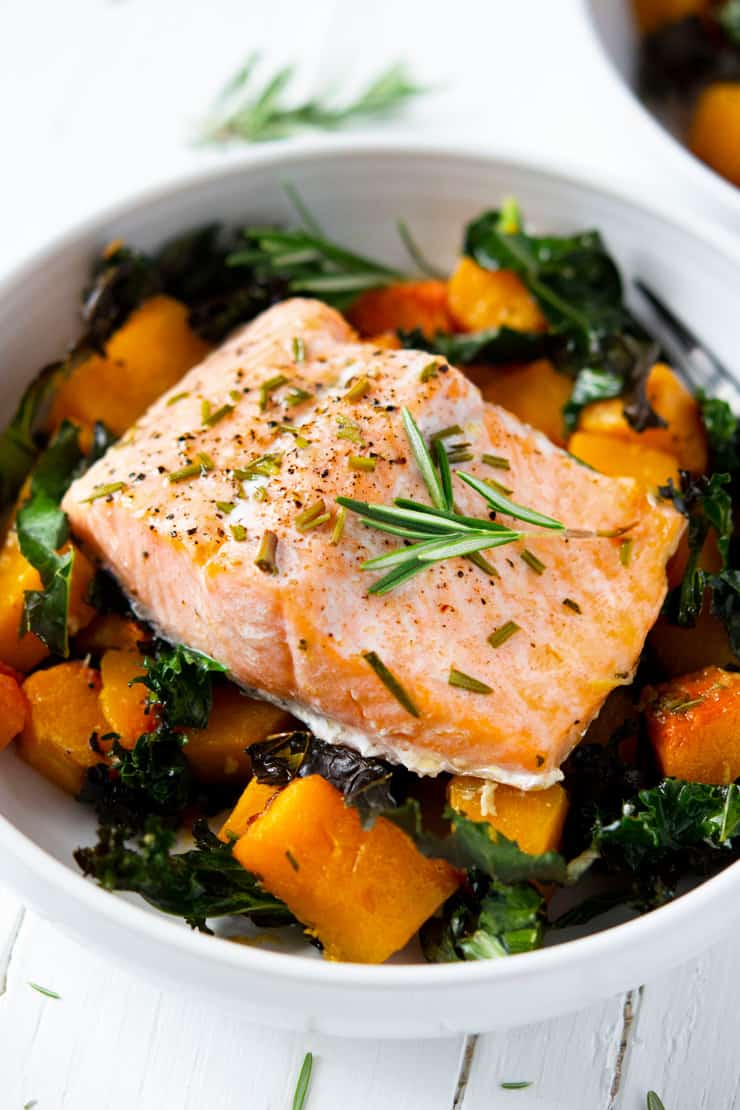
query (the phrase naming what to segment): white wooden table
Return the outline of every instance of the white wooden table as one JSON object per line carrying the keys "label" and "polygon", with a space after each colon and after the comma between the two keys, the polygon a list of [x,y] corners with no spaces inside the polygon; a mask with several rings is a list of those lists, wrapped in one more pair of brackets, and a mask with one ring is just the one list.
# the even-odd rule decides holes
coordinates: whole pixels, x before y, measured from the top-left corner
{"label": "white wooden table", "polygon": [[[103,205],[182,171],[245,157],[243,152],[195,149],[189,139],[215,90],[253,47],[264,48],[268,65],[299,60],[302,87],[343,77],[357,82],[402,55],[435,92],[409,110],[404,126],[415,132],[487,143],[492,150],[559,158],[641,185],[647,195],[665,195],[700,212],[701,200],[667,175],[644,127],[607,82],[588,41],[579,34],[575,0],[457,0],[453,6],[419,0],[311,0],[211,0],[204,4],[160,0],[0,0],[0,100],[3,116],[0,186],[0,275],[46,239]],[[641,1110],[650,1087],[660,1092],[667,1110],[729,1110],[740,1105],[738,996],[740,949],[732,939],[667,977],[567,1018],[512,1032],[434,1042],[358,1042],[280,1033],[228,1018],[196,998],[181,998],[133,976],[111,953],[105,959],[90,953],[0,889],[0,1110],[17,1110],[35,1099],[40,1110],[262,1110],[287,1108],[304,1052],[317,1056],[309,1106],[313,1110]],[[28,985],[32,980],[59,993],[59,1000],[44,997]],[[527,1089],[503,1091],[501,1082],[531,1081]]]}

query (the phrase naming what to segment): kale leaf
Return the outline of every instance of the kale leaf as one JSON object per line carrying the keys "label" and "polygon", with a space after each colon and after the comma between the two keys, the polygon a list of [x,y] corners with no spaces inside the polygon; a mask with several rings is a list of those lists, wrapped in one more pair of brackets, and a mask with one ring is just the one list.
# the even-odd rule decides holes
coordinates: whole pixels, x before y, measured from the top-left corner
{"label": "kale leaf", "polygon": [[293,779],[316,774],[320,775],[342,793],[346,803],[357,807],[364,822],[376,814],[381,814],[400,805],[406,797],[409,775],[403,767],[391,765],[380,759],[366,758],[349,748],[321,741],[307,730],[290,733],[278,734],[248,748],[253,774],[258,782],[282,787]]}
{"label": "kale leaf", "polygon": [[718,398],[708,397],[704,390],[699,390],[696,395],[708,441],[711,471],[724,472],[734,475],[740,470],[740,426],[737,418],[727,402]]}
{"label": "kale leaf", "polygon": [[277,926],[294,923],[293,916],[284,904],[261,888],[256,878],[235,860],[229,843],[222,843],[210,830],[203,819],[193,825],[194,848],[180,853],[173,852],[175,833],[158,819],[150,817],[135,846],[127,845],[129,837],[125,829],[102,826],[98,831],[98,842],[93,848],[79,848],[73,855],[85,875],[93,877],[104,889],[135,892],[161,911],[184,918],[191,926],[209,934],[208,919],[229,915],[243,915],[258,925]]}
{"label": "kale leaf", "polygon": [[48,399],[57,381],[61,363],[54,363],[44,368],[25,391],[11,422],[0,434],[0,516],[8,509],[16,497],[38,453],[39,448],[36,439],[37,426]]}
{"label": "kale leaf", "polygon": [[[722,562],[722,573],[727,572],[733,527],[731,498],[727,488],[730,481],[729,475],[720,473],[694,478],[686,471],[680,471],[680,488],[675,487],[672,481],[660,489],[661,495],[672,500],[674,505],[689,521],[688,537],[689,555],[681,584],[670,592],[664,607],[664,612],[670,622],[683,627],[692,627],[703,607],[705,588],[720,588],[721,583],[730,581],[709,574],[700,567],[701,552],[711,530],[715,533]],[[721,590],[728,605],[731,598]]]}
{"label": "kale leaf", "polygon": [[84,457],[79,447],[77,427],[65,421],[46,451],[41,455],[31,478],[30,495],[18,510],[16,524],[19,546],[23,555],[38,572],[42,582],[42,590],[25,591],[23,612],[19,634],[34,632],[51,651],[63,656],[68,656],[68,615],[71,577],[74,563],[74,551],[59,552],[69,537],[67,517],[60,507],[60,501],[74,477],[79,473]]}
{"label": "kale leaf", "polygon": [[155,647],[153,653],[145,656],[146,675],[139,679],[134,680],[147,686],[151,693],[151,699],[161,705],[163,719],[169,728],[203,728],[207,726],[212,706],[213,675],[225,673],[226,668],[205,654],[181,645],[170,645],[160,641]]}
{"label": "kale leaf", "polygon": [[431,918],[421,929],[420,938],[424,955],[429,962],[447,962],[492,959],[535,949],[542,943],[545,900],[532,885],[525,883],[512,885],[475,878],[466,889],[451,898],[437,915]]}
{"label": "kale leaf", "polygon": [[463,251],[488,270],[514,270],[537,300],[550,325],[550,332],[557,342],[554,360],[558,367],[575,377],[577,388],[564,414],[567,428],[572,431],[582,405],[596,396],[611,396],[626,392],[625,417],[637,431],[664,424],[648,403],[644,384],[658,350],[624,306],[621,276],[597,231],[586,231],[563,237],[529,235],[523,231],[519,218],[512,220],[508,211],[487,211],[467,226]]}
{"label": "kale leaf", "polygon": [[493,365],[532,361],[538,358],[554,354],[560,343],[559,338],[548,333],[527,332],[519,331],[504,326],[466,334],[455,334],[439,332],[432,338],[427,337],[419,328],[409,331],[401,331],[397,333],[404,347],[439,354],[457,367],[475,363],[485,363]]}
{"label": "kale leaf", "polygon": [[83,330],[72,350],[77,353],[93,351],[104,356],[106,343],[113,333],[124,324],[132,312],[146,299],[162,292],[162,282],[155,263],[149,255],[121,244],[115,244],[94,263],[91,281],[83,292],[81,314]]}

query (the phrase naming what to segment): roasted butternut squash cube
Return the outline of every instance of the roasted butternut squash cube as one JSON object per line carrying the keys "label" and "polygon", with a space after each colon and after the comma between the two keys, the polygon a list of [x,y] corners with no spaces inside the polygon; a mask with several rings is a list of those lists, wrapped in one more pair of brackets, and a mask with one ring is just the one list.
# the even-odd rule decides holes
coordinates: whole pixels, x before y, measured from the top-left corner
{"label": "roasted butternut squash cube", "polygon": [[[20,671],[29,672],[50,654],[42,641],[32,634],[19,635],[25,592],[41,589],[42,584],[38,573],[22,555],[14,532],[10,532],[0,552],[0,659]],[[70,599],[68,625],[72,636],[93,618],[95,610],[85,601],[93,575],[93,567],[81,551],[76,550],[70,587]]]}
{"label": "roasted butternut squash cube", "polygon": [[638,26],[642,33],[649,33],[668,23],[676,22],[690,16],[707,14],[711,8],[712,0],[632,0],[633,8]]}
{"label": "roasted butternut squash cube", "polygon": [[453,328],[447,302],[447,282],[435,280],[411,282],[400,282],[381,289],[371,290],[362,293],[346,313],[348,320],[363,337],[374,336],[378,333],[393,333],[397,330],[410,331],[418,328],[430,339],[438,332],[448,332]]}
{"label": "roasted butternut squash cube", "polygon": [[559,848],[568,808],[568,795],[560,783],[543,790],[526,791],[504,784],[499,784],[471,777],[455,776],[449,782],[448,792],[450,806],[474,821],[487,821],[493,829],[510,840],[515,840],[524,853],[537,854]]}
{"label": "roasted butternut squash cube", "polygon": [[645,692],[646,716],[650,737],[663,773],[667,776],[712,784],[728,784],[740,776],[740,675],[711,666],[692,674],[682,676]]}
{"label": "roasted butternut squash cube", "polygon": [[674,456],[618,437],[587,432],[577,432],[570,438],[568,449],[571,454],[600,472],[615,477],[631,477],[652,492],[672,479],[677,486],[679,482],[678,466]]}
{"label": "roasted butternut squash cube", "polygon": [[543,331],[547,329],[547,322],[536,301],[518,276],[511,270],[490,271],[480,266],[471,258],[464,256],[459,261],[449,281],[448,297],[449,307],[458,330],[474,331],[505,326],[518,331]]}
{"label": "roasted butternut squash cube", "polygon": [[95,739],[106,732],[107,724],[100,705],[99,693],[101,684],[99,672],[79,661],[69,661],[34,673],[25,680],[23,688],[29,707],[27,718],[19,739],[18,750],[20,756],[42,775],[70,794],[78,794],[83,784],[87,769],[102,760]]}
{"label": "roasted butternut squash cube", "polygon": [[232,839],[237,839],[244,835],[250,824],[266,807],[271,800],[279,791],[278,787],[259,783],[256,779],[252,779],[243,792],[236,806],[223,825],[218,835],[221,840],[226,842]]}
{"label": "roasted butternut squash cube", "polygon": [[296,723],[288,713],[268,703],[245,696],[234,684],[215,688],[212,711],[206,729],[187,729],[188,740],[184,752],[196,776],[205,783],[222,784],[247,782],[250,772],[250,761],[244,749],[272,734],[289,730]]}
{"label": "roasted butternut squash cube", "polygon": [[723,667],[735,662],[725,626],[719,618],[711,614],[707,601],[693,628],[684,628],[669,624],[663,617],[659,618],[648,636],[648,645],[652,656],[657,662],[663,674],[668,677],[681,676],[711,665]]}
{"label": "roasted butternut squash cube", "polygon": [[693,152],[713,169],[734,184],[740,187],[740,82],[717,82],[708,86],[699,97],[691,125],[689,143]]}
{"label": "roasted butternut squash cube", "polygon": [[22,676],[0,663],[0,750],[4,749],[23,729],[28,715],[28,703],[20,685]]}
{"label": "roasted butternut squash cube", "polygon": [[564,431],[563,408],[570,396],[573,382],[565,375],[558,372],[548,360],[541,359],[526,364],[503,367],[477,366],[469,368],[466,373],[479,386],[485,400],[507,409],[524,422],[536,428],[557,444],[564,445]]}
{"label": "roasted butternut squash cube", "polygon": [[616,437],[673,456],[680,468],[703,474],[708,465],[707,442],[698,403],[691,393],[668,366],[659,362],[651,371],[646,382],[646,395],[655,412],[666,421],[667,428],[649,428],[640,433],[631,428],[624,416],[622,399],[618,398],[596,402],[585,407],[579,419],[579,431]]}
{"label": "roasted butternut squash cube", "polygon": [[186,371],[203,359],[210,349],[189,327],[187,306],[167,296],[156,296],[143,303],[108,341],[104,357],[92,356],[77,366],[59,386],[49,417],[50,426],[54,427],[63,419],[92,426],[96,420],[101,420],[117,435],[123,434],[156,399],[178,381]]}
{"label": "roasted butternut squash cube", "polygon": [[80,655],[91,654],[101,654],[110,649],[131,652],[138,652],[139,644],[151,641],[151,635],[144,626],[133,620],[117,614],[99,614],[78,634],[75,645]]}
{"label": "roasted butternut squash cube", "polygon": [[270,892],[283,899],[298,919],[322,941],[327,959],[379,964],[404,946],[460,884],[460,875],[448,863],[424,858],[406,834],[388,820],[379,818],[370,830],[363,830],[357,810],[345,805],[341,793],[318,775],[295,780],[278,794],[234,846],[234,855],[244,867],[256,874]]}
{"label": "roasted butternut squash cube", "polygon": [[112,649],[105,652],[100,662],[100,673],[102,684],[100,704],[108,726],[106,731],[117,733],[121,746],[132,751],[140,736],[155,729],[159,719],[157,707],[150,702],[148,688],[137,680],[147,675],[143,659],[138,653]]}

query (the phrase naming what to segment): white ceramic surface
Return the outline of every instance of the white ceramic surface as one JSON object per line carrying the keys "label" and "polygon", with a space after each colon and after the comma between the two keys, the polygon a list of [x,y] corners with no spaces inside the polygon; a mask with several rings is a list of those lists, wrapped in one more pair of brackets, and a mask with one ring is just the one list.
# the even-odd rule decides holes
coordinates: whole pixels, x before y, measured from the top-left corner
{"label": "white ceramic surface", "polygon": [[[613,81],[621,86],[625,96],[625,110],[642,118],[643,123],[651,132],[656,147],[676,173],[683,175],[695,189],[702,191],[707,205],[707,216],[723,223],[734,231],[740,233],[740,189],[726,180],[694,155],[682,139],[679,128],[668,112],[663,114],[653,109],[639,98],[636,88],[638,37],[630,0],[579,0],[585,31],[593,40]],[[663,187],[671,189],[667,180]]]}
{"label": "white ceramic surface", "polygon": [[[93,838],[91,815],[30,771],[9,750],[0,759],[0,874],[28,901],[81,938],[189,991],[214,996],[260,1022],[345,1035],[427,1036],[529,1022],[571,1010],[636,984],[701,950],[740,918],[740,867],[733,867],[673,904],[640,919],[587,938],[499,962],[449,966],[394,964],[378,968],[324,963],[307,954],[268,952],[197,934],[139,904],[106,894],[79,876],[71,859],[72,848]],[[0,414],[9,415],[25,381],[74,334],[76,298],[91,256],[108,240],[119,235],[140,246],[152,246],[174,232],[216,217],[229,222],[286,219],[289,214],[279,183],[291,180],[328,231],[343,242],[401,265],[405,260],[394,230],[396,218],[406,218],[426,252],[444,264],[452,263],[465,220],[507,194],[517,194],[534,225],[560,230],[591,225],[600,227],[628,275],[638,275],[658,289],[731,366],[739,331],[735,310],[740,254],[691,221],[692,230],[629,199],[562,176],[474,154],[389,143],[354,143],[264,153],[241,167],[184,181],[94,219],[21,268],[0,290]]]}

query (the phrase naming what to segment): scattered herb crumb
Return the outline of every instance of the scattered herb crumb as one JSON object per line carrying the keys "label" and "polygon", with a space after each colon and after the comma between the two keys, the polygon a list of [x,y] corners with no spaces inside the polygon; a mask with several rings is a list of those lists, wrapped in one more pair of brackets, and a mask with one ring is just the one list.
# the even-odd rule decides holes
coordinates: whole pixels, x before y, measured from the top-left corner
{"label": "scattered herb crumb", "polygon": [[53,990],[44,987],[34,982],[29,981],[29,986],[34,990],[46,997],[57,1000],[61,999],[61,996]]}
{"label": "scattered herb crumb", "polygon": [[298,862],[295,857],[289,849],[286,849],[285,854],[287,859],[294,871],[298,872],[300,870],[300,866]]}
{"label": "scattered herb crumb", "polygon": [[651,1090],[647,1092],[646,1110],[665,1110],[664,1104],[656,1092]]}
{"label": "scattered herb crumb", "polygon": [[524,1089],[532,1086],[532,1081],[507,1081],[500,1084],[500,1088],[507,1090],[515,1090]]}
{"label": "scattered herb crumb", "polygon": [[298,1078],[294,1094],[292,1105],[292,1110],[303,1110],[305,1105],[309,1089],[313,1065],[313,1053],[307,1052],[304,1058]]}
{"label": "scattered herb crumb", "polygon": [[491,687],[477,679],[453,667],[451,667],[449,675],[448,682],[450,686],[460,688],[471,692],[488,695],[493,692]]}
{"label": "scattered herb crumb", "polygon": [[363,657],[390,692],[408,713],[416,718],[420,717],[420,711],[402,685],[374,651],[364,652]]}

